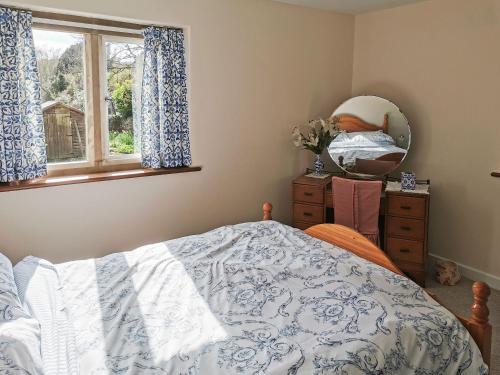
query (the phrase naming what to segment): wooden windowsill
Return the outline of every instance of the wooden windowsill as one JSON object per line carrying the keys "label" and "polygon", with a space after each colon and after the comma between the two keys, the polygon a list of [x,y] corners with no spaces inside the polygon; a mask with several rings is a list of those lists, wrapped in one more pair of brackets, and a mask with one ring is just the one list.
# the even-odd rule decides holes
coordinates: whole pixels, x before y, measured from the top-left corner
{"label": "wooden windowsill", "polygon": [[137,169],[121,171],[92,173],[68,176],[54,177],[43,177],[28,181],[5,183],[0,183],[0,193],[5,192],[49,187],[93,182],[114,180],[152,176],[170,174],[185,173],[201,171],[201,167],[195,167],[164,168],[158,169]]}
{"label": "wooden windowsill", "polygon": [[491,175],[493,177],[500,177],[500,172],[492,172]]}

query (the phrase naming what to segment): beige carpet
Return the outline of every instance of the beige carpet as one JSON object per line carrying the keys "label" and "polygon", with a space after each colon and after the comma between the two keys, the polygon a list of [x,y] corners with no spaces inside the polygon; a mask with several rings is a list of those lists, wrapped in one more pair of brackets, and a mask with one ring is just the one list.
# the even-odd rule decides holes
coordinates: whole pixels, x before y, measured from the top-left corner
{"label": "beige carpet", "polygon": [[[429,278],[426,285],[429,290],[437,294],[444,305],[456,314],[464,316],[470,316],[470,308],[472,301],[472,281],[463,278],[456,286],[444,286]],[[500,375],[500,291],[493,290],[489,300],[490,322],[493,327],[493,337],[492,347],[491,370],[489,374]]]}

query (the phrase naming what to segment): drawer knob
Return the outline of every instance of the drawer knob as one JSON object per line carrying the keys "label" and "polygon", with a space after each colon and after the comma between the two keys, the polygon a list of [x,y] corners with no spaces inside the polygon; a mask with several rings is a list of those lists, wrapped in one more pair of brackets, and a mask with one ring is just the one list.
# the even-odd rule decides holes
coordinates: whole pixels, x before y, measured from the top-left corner
{"label": "drawer knob", "polygon": [[314,193],[309,192],[305,192],[304,195],[309,197],[314,195],[312,194]]}
{"label": "drawer knob", "polygon": [[406,210],[411,210],[411,206],[400,206],[401,209]]}
{"label": "drawer knob", "polygon": [[402,253],[410,253],[410,249],[405,248],[401,248],[400,251]]}
{"label": "drawer knob", "polygon": [[400,229],[406,231],[411,231],[411,227],[407,226],[401,226]]}
{"label": "drawer knob", "polygon": [[312,217],[313,216],[312,213],[308,212],[304,212],[303,215],[308,217]]}

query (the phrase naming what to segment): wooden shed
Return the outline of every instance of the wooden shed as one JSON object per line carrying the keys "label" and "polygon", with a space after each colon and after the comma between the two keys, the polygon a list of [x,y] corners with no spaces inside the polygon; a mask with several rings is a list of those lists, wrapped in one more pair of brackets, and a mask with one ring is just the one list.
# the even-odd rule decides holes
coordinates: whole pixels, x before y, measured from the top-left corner
{"label": "wooden shed", "polygon": [[86,137],[85,114],[80,110],[59,101],[49,101],[42,104],[45,132],[47,147],[47,154],[48,162],[55,162],[77,160],[81,160],[85,158],[86,154]]}

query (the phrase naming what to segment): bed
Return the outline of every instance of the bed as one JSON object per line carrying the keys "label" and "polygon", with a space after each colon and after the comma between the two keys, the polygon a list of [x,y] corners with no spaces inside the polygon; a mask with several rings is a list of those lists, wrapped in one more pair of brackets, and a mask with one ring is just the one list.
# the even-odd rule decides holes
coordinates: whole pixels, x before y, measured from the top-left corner
{"label": "bed", "polygon": [[[40,322],[40,331],[30,335],[33,343],[39,337],[39,349],[27,354],[24,346],[17,352],[11,348],[26,338],[11,333],[19,332],[22,322],[10,331],[11,350],[0,358],[0,370],[10,369],[11,373],[82,374],[368,374],[386,373],[455,374],[487,374],[487,285],[476,284],[474,313],[472,320],[464,320],[465,325],[398,270],[377,247],[348,228],[332,225],[320,225],[303,232],[271,220],[271,205],[265,204],[263,221],[226,226],[205,233],[142,247],[129,252],[112,254],[102,258],[55,264],[36,257],[27,257],[1,276],[11,279],[9,293],[17,295],[24,320]],[[23,373],[27,356],[41,354]],[[7,334],[0,324],[0,344]]]}
{"label": "bed", "polygon": [[388,173],[401,163],[407,153],[406,149],[397,146],[394,138],[388,134],[389,128],[388,115],[384,115],[384,123],[380,126],[368,123],[356,116],[343,114],[336,116],[337,120],[336,125],[341,132],[328,147],[328,152],[337,165],[350,172],[357,173],[380,175]]}

